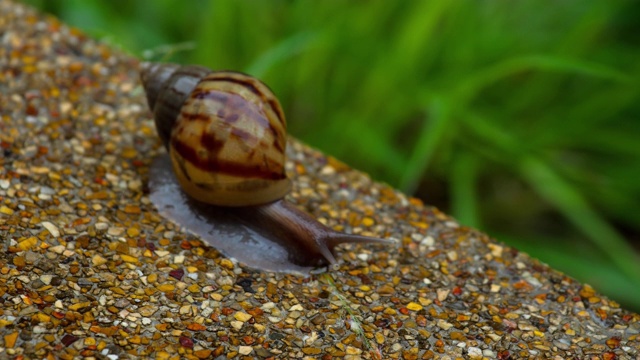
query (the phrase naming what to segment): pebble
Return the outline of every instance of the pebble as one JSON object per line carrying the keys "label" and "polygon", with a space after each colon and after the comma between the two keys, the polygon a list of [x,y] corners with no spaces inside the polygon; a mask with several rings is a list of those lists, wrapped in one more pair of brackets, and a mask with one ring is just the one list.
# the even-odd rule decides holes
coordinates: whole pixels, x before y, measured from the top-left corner
{"label": "pebble", "polygon": [[440,320],[437,321],[438,328],[439,327],[444,330],[448,330],[453,327],[453,324],[450,323],[440,319]]}
{"label": "pebble", "polygon": [[470,358],[475,359],[482,358],[483,354],[482,350],[480,348],[476,347],[469,347],[467,350],[467,354],[468,354]]}
{"label": "pebble", "polygon": [[360,355],[362,352],[362,350],[358,348],[351,346],[347,346],[346,349],[346,353],[349,355]]}
{"label": "pebble", "polygon": [[100,231],[104,231],[108,229],[109,226],[108,223],[104,222],[99,222],[95,224],[95,226],[96,230]]}
{"label": "pebble", "polygon": [[98,254],[97,254],[92,257],[92,265],[95,267],[106,264],[107,262],[107,260],[105,258]]}
{"label": "pebble", "polygon": [[239,321],[244,322],[245,322],[251,319],[252,317],[253,316],[243,312],[237,312],[234,314],[234,318]]}
{"label": "pebble", "polygon": [[2,205],[1,207],[0,205],[0,213],[7,215],[12,215],[14,214],[14,210],[6,206]]}
{"label": "pebble", "polygon": [[162,284],[157,287],[158,290],[164,292],[170,292],[175,290],[175,285],[171,284]]}
{"label": "pebble", "polygon": [[496,358],[496,353],[493,351],[489,349],[486,349],[482,351],[482,355],[486,357],[491,359],[492,358]]}
{"label": "pebble", "polygon": [[59,237],[60,237],[60,233],[59,229],[55,225],[50,222],[46,221],[45,221],[41,223],[42,226],[47,229],[52,236],[56,238]]}
{"label": "pebble", "polygon": [[194,354],[197,358],[202,359],[206,359],[210,358],[212,351],[212,350],[207,349],[204,349],[200,350],[194,351]]}
{"label": "pebble", "polygon": [[138,262],[138,258],[137,257],[124,254],[121,254],[120,256],[122,260],[128,263],[136,263]]}
{"label": "pebble", "polygon": [[4,347],[8,348],[12,348],[15,346],[19,333],[17,332],[14,332],[4,335]]}
{"label": "pebble", "polygon": [[184,255],[176,255],[174,258],[173,262],[176,264],[183,264],[185,259]]}
{"label": "pebble", "polygon": [[62,254],[66,249],[67,248],[63,245],[59,245],[48,248],[50,249],[48,250],[57,254]]}
{"label": "pebble", "polygon": [[438,289],[437,292],[437,299],[442,302],[443,301],[446,299],[450,292],[450,290],[448,289]]}
{"label": "pebble", "polygon": [[107,235],[118,237],[123,235],[125,230],[123,227],[109,227],[107,231]]}
{"label": "pebble", "polygon": [[29,250],[36,246],[38,241],[39,240],[35,237],[30,237],[18,242],[17,246],[20,250],[25,251]]}

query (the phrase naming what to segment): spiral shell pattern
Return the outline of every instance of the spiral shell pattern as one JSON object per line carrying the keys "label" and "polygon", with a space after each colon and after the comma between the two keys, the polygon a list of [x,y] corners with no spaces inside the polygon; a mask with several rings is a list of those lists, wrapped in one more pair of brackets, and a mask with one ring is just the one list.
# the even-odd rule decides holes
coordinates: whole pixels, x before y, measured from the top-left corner
{"label": "spiral shell pattern", "polygon": [[160,136],[168,149],[178,181],[186,193],[199,201],[222,206],[245,206],[265,204],[283,198],[290,190],[291,184],[285,173],[286,121],[278,100],[267,86],[258,80],[241,73],[221,71],[214,72],[202,67],[176,67],[172,65],[154,64],[143,67],[142,79]]}

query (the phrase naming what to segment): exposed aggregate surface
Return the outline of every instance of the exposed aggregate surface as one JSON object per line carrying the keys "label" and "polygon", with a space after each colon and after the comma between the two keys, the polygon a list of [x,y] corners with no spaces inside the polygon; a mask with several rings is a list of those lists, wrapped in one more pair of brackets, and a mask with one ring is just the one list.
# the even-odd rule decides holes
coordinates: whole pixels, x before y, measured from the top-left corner
{"label": "exposed aggregate surface", "polygon": [[0,358],[189,358],[430,359],[481,358],[516,359],[525,358],[634,359],[640,355],[640,316],[625,310],[592,289],[472,229],[463,227],[441,212],[371,180],[365,175],[290,138],[287,170],[295,185],[289,199],[335,229],[398,239],[398,247],[346,246],[339,250],[340,266],[308,277],[260,272],[225,257],[161,217],[148,199],[148,166],[161,149],[138,80],[138,60],[120,53],[53,19],[14,2],[0,0],[0,300]]}

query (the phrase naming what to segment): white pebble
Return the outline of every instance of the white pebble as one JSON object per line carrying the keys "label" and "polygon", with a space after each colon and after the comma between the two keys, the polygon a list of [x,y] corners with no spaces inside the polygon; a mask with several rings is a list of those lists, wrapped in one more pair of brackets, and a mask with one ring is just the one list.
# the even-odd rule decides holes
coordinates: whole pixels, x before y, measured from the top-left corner
{"label": "white pebble", "polygon": [[122,227],[110,227],[107,232],[108,235],[113,236],[120,236],[124,233],[125,229]]}
{"label": "white pebble", "polygon": [[49,247],[49,251],[53,252],[57,254],[62,254],[66,249],[64,245],[57,245],[50,248]]}
{"label": "white pebble", "polygon": [[45,274],[40,276],[40,280],[46,285],[50,285],[51,281],[52,281],[53,275],[47,274]]}
{"label": "white pebble", "polygon": [[290,311],[302,311],[305,309],[299,304],[295,304],[297,305],[293,305],[289,310]]}
{"label": "white pebble", "polygon": [[441,319],[437,321],[438,328],[439,327],[443,329],[443,330],[447,330],[454,326],[452,324]]}
{"label": "white pebble", "polygon": [[476,347],[469,347],[467,351],[468,355],[472,358],[481,358],[482,356],[482,351],[480,348]]}
{"label": "white pebble", "polygon": [[427,236],[421,241],[421,245],[428,246],[426,247],[430,247],[434,246],[435,242],[434,238],[431,236]]}
{"label": "white pebble", "polygon": [[99,222],[95,224],[95,229],[99,231],[103,231],[107,229],[109,225],[108,224],[108,223],[103,222]]}
{"label": "white pebble", "polygon": [[198,273],[194,273],[196,272],[192,273],[188,273],[187,276],[188,277],[191,279],[196,280],[198,279]]}
{"label": "white pebble", "polygon": [[52,236],[56,238],[60,236],[60,234],[59,230],[55,225],[50,222],[45,221],[40,224],[47,229]]}
{"label": "white pebble", "polygon": [[484,356],[490,358],[495,358],[496,356],[496,355],[493,351],[489,349],[486,349],[482,351],[483,355]]}
{"label": "white pebble", "polygon": [[238,352],[243,355],[247,355],[251,353],[253,350],[254,349],[250,346],[239,346],[238,348]]}

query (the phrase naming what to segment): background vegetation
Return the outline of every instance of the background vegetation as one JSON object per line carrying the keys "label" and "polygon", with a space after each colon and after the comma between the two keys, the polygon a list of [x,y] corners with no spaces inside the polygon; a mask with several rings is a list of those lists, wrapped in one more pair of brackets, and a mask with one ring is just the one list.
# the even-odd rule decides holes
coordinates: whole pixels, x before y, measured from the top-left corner
{"label": "background vegetation", "polygon": [[33,0],[29,2],[100,39],[140,56],[185,63],[200,63],[214,68],[242,70],[265,80],[280,97],[289,119],[290,134],[408,193],[412,193],[454,215],[461,223],[479,228],[593,286],[636,311],[640,310],[640,257],[638,253],[640,222],[640,57],[640,2],[621,0],[569,0],[560,2],[518,1],[321,1],[143,1]]}

